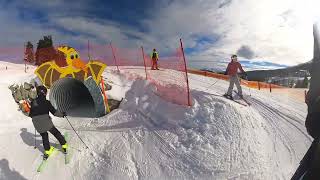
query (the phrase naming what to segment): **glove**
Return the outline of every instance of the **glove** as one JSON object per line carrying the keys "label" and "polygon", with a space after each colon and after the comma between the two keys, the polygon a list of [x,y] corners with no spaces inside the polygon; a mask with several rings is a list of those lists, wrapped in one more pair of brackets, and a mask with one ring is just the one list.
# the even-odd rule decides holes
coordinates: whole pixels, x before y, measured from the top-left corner
{"label": "glove", "polygon": [[246,72],[244,72],[243,75],[244,79],[248,80],[248,76]]}

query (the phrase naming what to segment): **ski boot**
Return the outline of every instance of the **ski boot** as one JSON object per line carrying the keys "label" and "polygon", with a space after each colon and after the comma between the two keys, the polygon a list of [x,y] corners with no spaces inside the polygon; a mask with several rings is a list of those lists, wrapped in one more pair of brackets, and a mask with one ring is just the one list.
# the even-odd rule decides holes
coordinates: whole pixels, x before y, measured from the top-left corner
{"label": "ski boot", "polygon": [[232,96],[233,95],[226,94],[222,95],[228,99],[233,100],[234,100]]}
{"label": "ski boot", "polygon": [[52,146],[50,146],[50,149],[45,151],[44,155],[43,156],[43,160],[47,160],[52,153],[53,153],[54,149],[54,147]]}
{"label": "ski boot", "polygon": [[68,144],[66,142],[63,146],[62,144],[62,150],[65,155],[67,152]]}
{"label": "ski boot", "polygon": [[242,100],[244,98],[243,95],[239,95],[239,96]]}

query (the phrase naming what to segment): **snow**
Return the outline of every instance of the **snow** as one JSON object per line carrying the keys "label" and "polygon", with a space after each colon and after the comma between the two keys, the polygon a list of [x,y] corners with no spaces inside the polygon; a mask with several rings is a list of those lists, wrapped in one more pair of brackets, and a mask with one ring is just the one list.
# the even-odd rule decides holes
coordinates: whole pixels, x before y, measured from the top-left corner
{"label": "snow", "polygon": [[[143,77],[144,69],[140,68],[124,69],[119,73],[112,67],[108,67],[104,74],[106,81],[112,85],[112,90],[106,92],[109,98],[123,100],[120,107],[107,116],[96,119],[68,117],[70,121],[89,148],[85,149],[82,143],[72,131],[66,120],[62,118],[53,117],[53,122],[62,133],[67,132],[72,136],[69,142],[73,153],[72,161],[69,165],[64,164],[63,155],[58,151],[49,162],[47,168],[40,174],[36,172],[36,167],[40,163],[42,150],[41,136],[36,139],[37,149],[34,149],[34,130],[31,120],[18,111],[8,86],[13,83],[21,83],[34,77],[31,66],[28,72],[24,73],[24,65],[19,65],[0,62],[0,93],[1,100],[0,109],[1,118],[0,123],[0,179],[91,179],[95,180],[108,179],[131,179],[135,180],[150,179],[228,179],[232,180],[241,179],[289,179],[297,167],[300,160],[311,143],[311,138],[307,135],[304,125],[307,108],[305,104],[296,98],[292,98],[276,93],[255,90],[243,87],[245,96],[253,105],[246,107],[221,97],[228,87],[228,82],[221,80],[189,74],[190,85],[193,103],[192,107],[181,106],[168,102],[155,94],[155,86],[143,80],[135,80],[125,77],[131,77],[135,74]],[[159,78],[166,78],[173,70],[154,71]],[[51,134],[50,143],[57,143]],[[8,70],[1,69],[4,66],[8,66]],[[59,144],[54,145],[59,148]]]}

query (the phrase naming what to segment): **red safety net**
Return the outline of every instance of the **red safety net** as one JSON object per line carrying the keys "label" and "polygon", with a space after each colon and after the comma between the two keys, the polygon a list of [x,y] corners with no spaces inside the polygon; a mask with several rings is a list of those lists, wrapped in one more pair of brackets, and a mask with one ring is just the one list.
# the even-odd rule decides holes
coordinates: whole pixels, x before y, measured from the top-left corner
{"label": "red safety net", "polygon": [[23,45],[19,47],[4,47],[0,47],[0,59],[6,61],[14,63],[20,63],[24,62],[24,55],[25,49]]}
{"label": "red safety net", "polygon": [[117,65],[119,66],[119,69],[129,69],[139,67],[144,67],[143,58],[141,51],[139,48],[134,49],[124,48],[120,48],[113,46],[112,45],[112,49],[114,53]]}
{"label": "red safety net", "polygon": [[[190,96],[188,95],[189,91],[187,81],[186,66],[183,57],[183,52],[181,48],[177,48],[174,52],[169,53],[165,56],[161,56],[159,51],[159,60],[152,59],[152,52],[145,54],[145,59],[147,79],[157,87],[157,94],[167,100],[173,102],[177,104],[185,105],[189,105]],[[156,67],[160,70],[154,69]]]}
{"label": "red safety net", "polygon": [[101,45],[92,44],[88,45],[85,45],[81,46],[78,48],[75,47],[77,51],[80,55],[80,58],[84,61],[94,60],[98,60],[103,62],[109,66],[115,66],[116,64],[113,59],[112,53],[110,49],[109,45],[105,44],[106,45]]}
{"label": "red safety net", "polygon": [[81,57],[88,56],[93,60],[99,60],[107,64],[107,69],[117,70],[129,79],[146,79],[156,86],[156,94],[166,100],[181,105],[188,105],[190,101],[188,97],[189,90],[187,85],[186,68],[183,57],[183,52],[180,47],[172,52],[162,56],[161,52],[159,52],[159,57],[158,66],[160,70],[151,70],[152,65],[151,52],[144,52],[143,48],[120,48],[111,44],[103,46],[90,44],[87,48],[89,50],[84,50],[85,53],[80,53]]}
{"label": "red safety net", "polygon": [[122,69],[129,69],[135,67],[144,67],[142,55],[141,50],[139,50],[139,48],[134,49],[124,48],[120,48],[116,47],[111,44],[101,45],[94,44],[90,44],[86,46],[88,47],[82,46],[79,49],[80,55],[82,59],[86,60],[90,58],[92,60],[99,60],[105,63],[109,66],[116,66],[119,70]]}
{"label": "red safety net", "polygon": [[39,65],[43,63],[48,61],[55,60],[58,65],[61,66],[65,66],[66,64],[67,63],[63,62],[64,59],[64,55],[56,51],[54,47],[47,48],[43,48],[36,50],[36,48],[27,48],[22,46],[20,47],[0,47],[0,59],[2,59],[9,62],[16,63],[21,63],[23,62],[31,64]]}
{"label": "red safety net", "polygon": [[[129,79],[146,79],[156,87],[156,94],[166,100],[181,105],[190,105],[189,91],[187,81],[186,66],[183,57],[183,49],[180,47],[170,53],[163,53],[163,55],[159,49],[159,60],[157,63],[160,70],[151,70],[152,65],[151,52],[144,52],[143,47],[131,48],[121,48],[117,47],[112,44],[99,45],[87,43],[79,46],[71,46],[80,54],[80,59],[86,62],[90,60],[98,60],[106,64],[107,64],[107,70],[116,70],[127,77]],[[54,47],[38,49],[34,48],[34,54],[35,64],[39,65],[45,62],[53,60],[61,67],[66,66],[65,55],[56,49],[58,46]],[[21,48],[13,49],[0,50],[2,55],[8,54],[11,58],[13,53],[15,55],[22,61],[25,51],[22,46]]]}

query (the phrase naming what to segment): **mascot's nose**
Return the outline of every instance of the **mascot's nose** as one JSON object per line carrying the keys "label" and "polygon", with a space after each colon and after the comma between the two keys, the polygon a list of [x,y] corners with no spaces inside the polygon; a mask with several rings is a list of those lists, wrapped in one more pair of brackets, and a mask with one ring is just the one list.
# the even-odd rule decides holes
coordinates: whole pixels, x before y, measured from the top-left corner
{"label": "mascot's nose", "polygon": [[86,65],[80,58],[76,58],[78,59],[74,59],[72,62],[72,65],[76,68],[81,69],[87,73],[88,72],[87,69]]}

